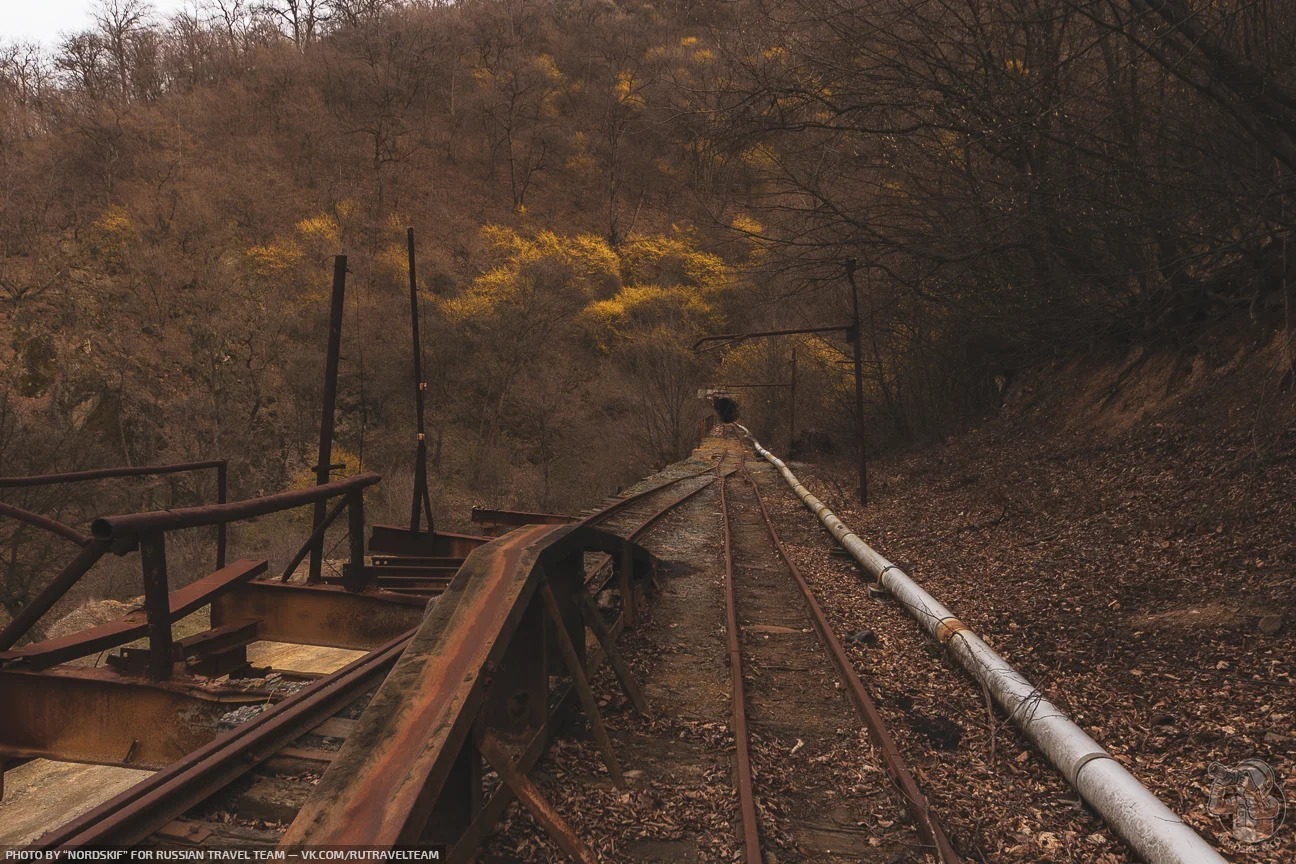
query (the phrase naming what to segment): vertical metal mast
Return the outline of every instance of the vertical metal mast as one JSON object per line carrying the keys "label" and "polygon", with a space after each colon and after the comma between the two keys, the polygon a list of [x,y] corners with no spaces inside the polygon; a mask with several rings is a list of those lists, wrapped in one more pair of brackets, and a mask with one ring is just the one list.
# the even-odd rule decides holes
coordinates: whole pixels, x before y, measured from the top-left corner
{"label": "vertical metal mast", "polygon": [[[317,486],[326,484],[330,481],[331,453],[333,441],[345,289],[347,266],[347,255],[336,255],[334,265],[321,424],[316,479]],[[311,549],[308,582],[314,583],[321,581],[324,539],[323,535]],[[317,529],[324,519],[326,503],[322,500],[315,502],[312,527]]]}
{"label": "vertical metal mast", "polygon": [[408,263],[412,333],[413,363],[416,404],[417,444],[411,511],[410,529],[414,532],[420,531],[421,513],[426,512],[429,533],[433,530],[433,518],[427,479],[427,454],[425,428],[425,394],[427,385],[423,378],[422,350],[419,326],[417,277],[416,273],[414,229],[410,226],[407,231]]}

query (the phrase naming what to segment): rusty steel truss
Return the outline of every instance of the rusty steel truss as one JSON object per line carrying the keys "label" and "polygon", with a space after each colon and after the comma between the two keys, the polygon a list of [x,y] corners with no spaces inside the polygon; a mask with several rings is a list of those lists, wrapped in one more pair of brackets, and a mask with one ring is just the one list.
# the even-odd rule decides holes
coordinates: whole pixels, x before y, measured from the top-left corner
{"label": "rusty steel truss", "polygon": [[[325,646],[373,652],[417,626],[429,599],[442,592],[463,556],[430,558],[435,566],[407,565],[400,554],[366,559],[363,492],[381,479],[375,474],[364,474],[310,488],[236,502],[95,519],[78,555],[13,619],[0,638],[0,768],[36,758],[140,768],[161,768],[212,742],[219,733],[217,718],[240,706],[266,702],[266,694],[231,685],[237,679],[265,672],[249,665],[247,646],[259,641]],[[168,535],[173,531],[207,528],[335,499],[334,518],[347,511],[351,553],[335,583],[300,584],[265,578],[267,561],[236,560],[181,588],[172,591],[166,551]],[[140,559],[143,609],[74,634],[16,645],[40,619],[106,555],[135,555]],[[460,552],[487,539],[396,530],[403,549],[430,555]],[[175,622],[205,608],[210,616],[208,628],[183,638],[173,638]],[[57,477],[136,476],[145,469],[112,470]],[[373,526],[378,545],[391,540],[391,530]],[[309,538],[292,567],[300,562],[322,529]],[[106,666],[84,664],[109,652]],[[176,466],[187,470],[216,463]],[[145,639],[146,648],[128,644]]]}

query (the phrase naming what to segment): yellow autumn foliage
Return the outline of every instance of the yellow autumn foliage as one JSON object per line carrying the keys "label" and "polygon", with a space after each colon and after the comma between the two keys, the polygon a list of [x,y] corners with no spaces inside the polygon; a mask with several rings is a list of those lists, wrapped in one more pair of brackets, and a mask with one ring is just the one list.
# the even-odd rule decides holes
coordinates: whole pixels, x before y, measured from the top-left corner
{"label": "yellow autumn foliage", "polygon": [[296,229],[308,244],[337,248],[340,243],[340,229],[337,219],[329,214],[320,214],[297,222]]}
{"label": "yellow autumn foliage", "polygon": [[124,259],[127,248],[138,236],[138,228],[129,213],[120,205],[112,205],[91,224],[89,237],[96,252],[114,263],[119,263]]}
{"label": "yellow autumn foliage", "polygon": [[607,296],[619,286],[619,258],[604,239],[594,235],[562,236],[546,229],[528,237],[503,226],[488,225],[482,228],[482,235],[493,249],[499,263],[473,281],[465,292],[458,297],[442,301],[441,307],[449,319],[461,322],[489,317],[503,307],[523,305],[542,280],[551,292],[568,295],[581,304]]}
{"label": "yellow autumn foliage", "polygon": [[624,336],[630,330],[644,330],[666,325],[690,329],[718,322],[718,310],[695,289],[686,286],[632,285],[624,288],[611,298],[588,305],[583,311],[583,316],[600,331],[601,342],[606,343],[606,336],[613,333]]}
{"label": "yellow autumn foliage", "polygon": [[641,108],[646,105],[646,99],[636,90],[633,70],[622,70],[617,76],[614,91],[619,102],[632,107]]}
{"label": "yellow autumn foliage", "polygon": [[588,234],[561,235],[545,230],[528,236],[503,226],[486,226],[481,231],[496,255],[498,264],[474,280],[462,295],[439,302],[445,316],[456,323],[484,322],[511,309],[536,309],[535,302],[556,303],[578,313],[577,320],[605,348],[610,337],[667,326],[682,332],[717,325],[721,301],[735,283],[733,269],[717,256],[698,249],[688,234],[659,235],[633,234],[615,249],[602,237]]}
{"label": "yellow autumn foliage", "polygon": [[271,278],[282,274],[296,265],[303,258],[303,250],[292,238],[273,240],[265,244],[252,246],[244,253],[253,274],[265,278]]}
{"label": "yellow autumn foliage", "polygon": [[540,54],[535,58],[534,63],[536,69],[547,78],[552,81],[557,82],[563,80],[564,76],[551,55],[547,54]]}
{"label": "yellow autumn foliage", "polygon": [[671,236],[634,234],[630,236],[620,249],[623,279],[628,284],[678,284],[699,288],[704,295],[716,295],[732,286],[735,280],[732,268],[716,255],[699,250],[686,234],[677,233]]}

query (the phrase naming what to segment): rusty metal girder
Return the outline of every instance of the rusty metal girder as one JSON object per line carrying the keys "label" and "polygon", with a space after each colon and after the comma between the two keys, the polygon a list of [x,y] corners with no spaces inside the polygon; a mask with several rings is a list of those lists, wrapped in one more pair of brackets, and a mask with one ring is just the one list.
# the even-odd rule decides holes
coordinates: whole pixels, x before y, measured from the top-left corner
{"label": "rusty metal girder", "polygon": [[[119,646],[148,635],[148,621],[145,612],[135,612],[114,621],[63,637],[42,641],[0,653],[0,666],[16,665],[32,669],[42,669]],[[169,622],[173,623],[245,583],[265,571],[267,562],[244,559],[233,563],[181,589],[169,593],[166,598],[169,604]]]}
{"label": "rusty metal girder", "polygon": [[631,542],[592,527],[539,525],[521,528],[472,552],[446,593],[437,600],[401,658],[360,719],[359,724],[284,837],[283,844],[391,845],[428,840],[427,829],[436,829],[438,840],[451,842],[468,827],[462,814],[457,827],[440,825],[436,815],[465,801],[480,801],[480,784],[466,784],[456,766],[481,763],[470,732],[476,723],[526,737],[544,726],[550,697],[547,658],[559,659],[554,637],[556,626],[537,595],[542,582],[550,586],[577,663],[584,663],[584,623],[578,598],[584,589],[584,552],[601,552],[616,556],[629,544],[634,560],[653,560],[651,555]]}
{"label": "rusty metal girder", "polygon": [[370,526],[369,551],[373,554],[422,557],[447,557],[464,558],[475,549],[489,542],[494,538],[444,532],[417,532],[397,526],[374,524]]}
{"label": "rusty metal girder", "polygon": [[475,523],[515,526],[535,524],[569,524],[580,520],[576,517],[560,514],[543,513],[500,509],[473,507],[471,513],[471,521]]}
{"label": "rusty metal girder", "polygon": [[99,806],[45,835],[35,844],[35,848],[124,847],[137,844],[177,816],[253,768],[363,692],[394,663],[412,635],[411,631],[285,699],[278,705],[204,745]]}
{"label": "rusty metal girder", "polygon": [[41,672],[0,669],[0,731],[0,756],[31,757],[139,768],[160,768],[205,744],[218,735],[217,718],[242,705],[266,703],[266,694],[220,687],[203,687],[172,682],[149,682],[122,676],[104,669],[62,667]]}
{"label": "rusty metal girder", "polygon": [[242,584],[213,600],[210,623],[215,627],[251,619],[258,620],[258,638],[267,641],[323,646],[359,650],[373,650],[399,635],[416,627],[422,621],[427,599],[383,591],[351,592],[332,585],[305,585],[272,581],[255,581]]}

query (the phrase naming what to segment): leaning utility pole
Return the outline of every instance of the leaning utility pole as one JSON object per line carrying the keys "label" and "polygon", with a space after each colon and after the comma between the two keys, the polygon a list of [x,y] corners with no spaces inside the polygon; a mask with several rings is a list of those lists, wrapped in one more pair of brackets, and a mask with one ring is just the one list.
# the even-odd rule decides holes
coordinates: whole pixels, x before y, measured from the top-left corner
{"label": "leaning utility pole", "polygon": [[853,320],[850,340],[853,344],[853,355],[857,436],[858,480],[858,491],[860,504],[866,507],[868,500],[867,458],[866,454],[862,375],[862,336],[860,328],[859,297],[854,275],[859,263],[852,257],[843,263],[851,289],[852,316]]}
{"label": "leaning utility pole", "polygon": [[418,300],[418,291],[416,274],[414,229],[410,226],[407,230],[408,262],[412,332],[414,381],[415,387],[417,426],[417,443],[410,525],[411,532],[419,532],[422,512],[426,513],[429,533],[433,530],[433,518],[427,476],[427,453],[425,429],[425,394],[427,385],[423,378],[422,351],[419,327]]}

